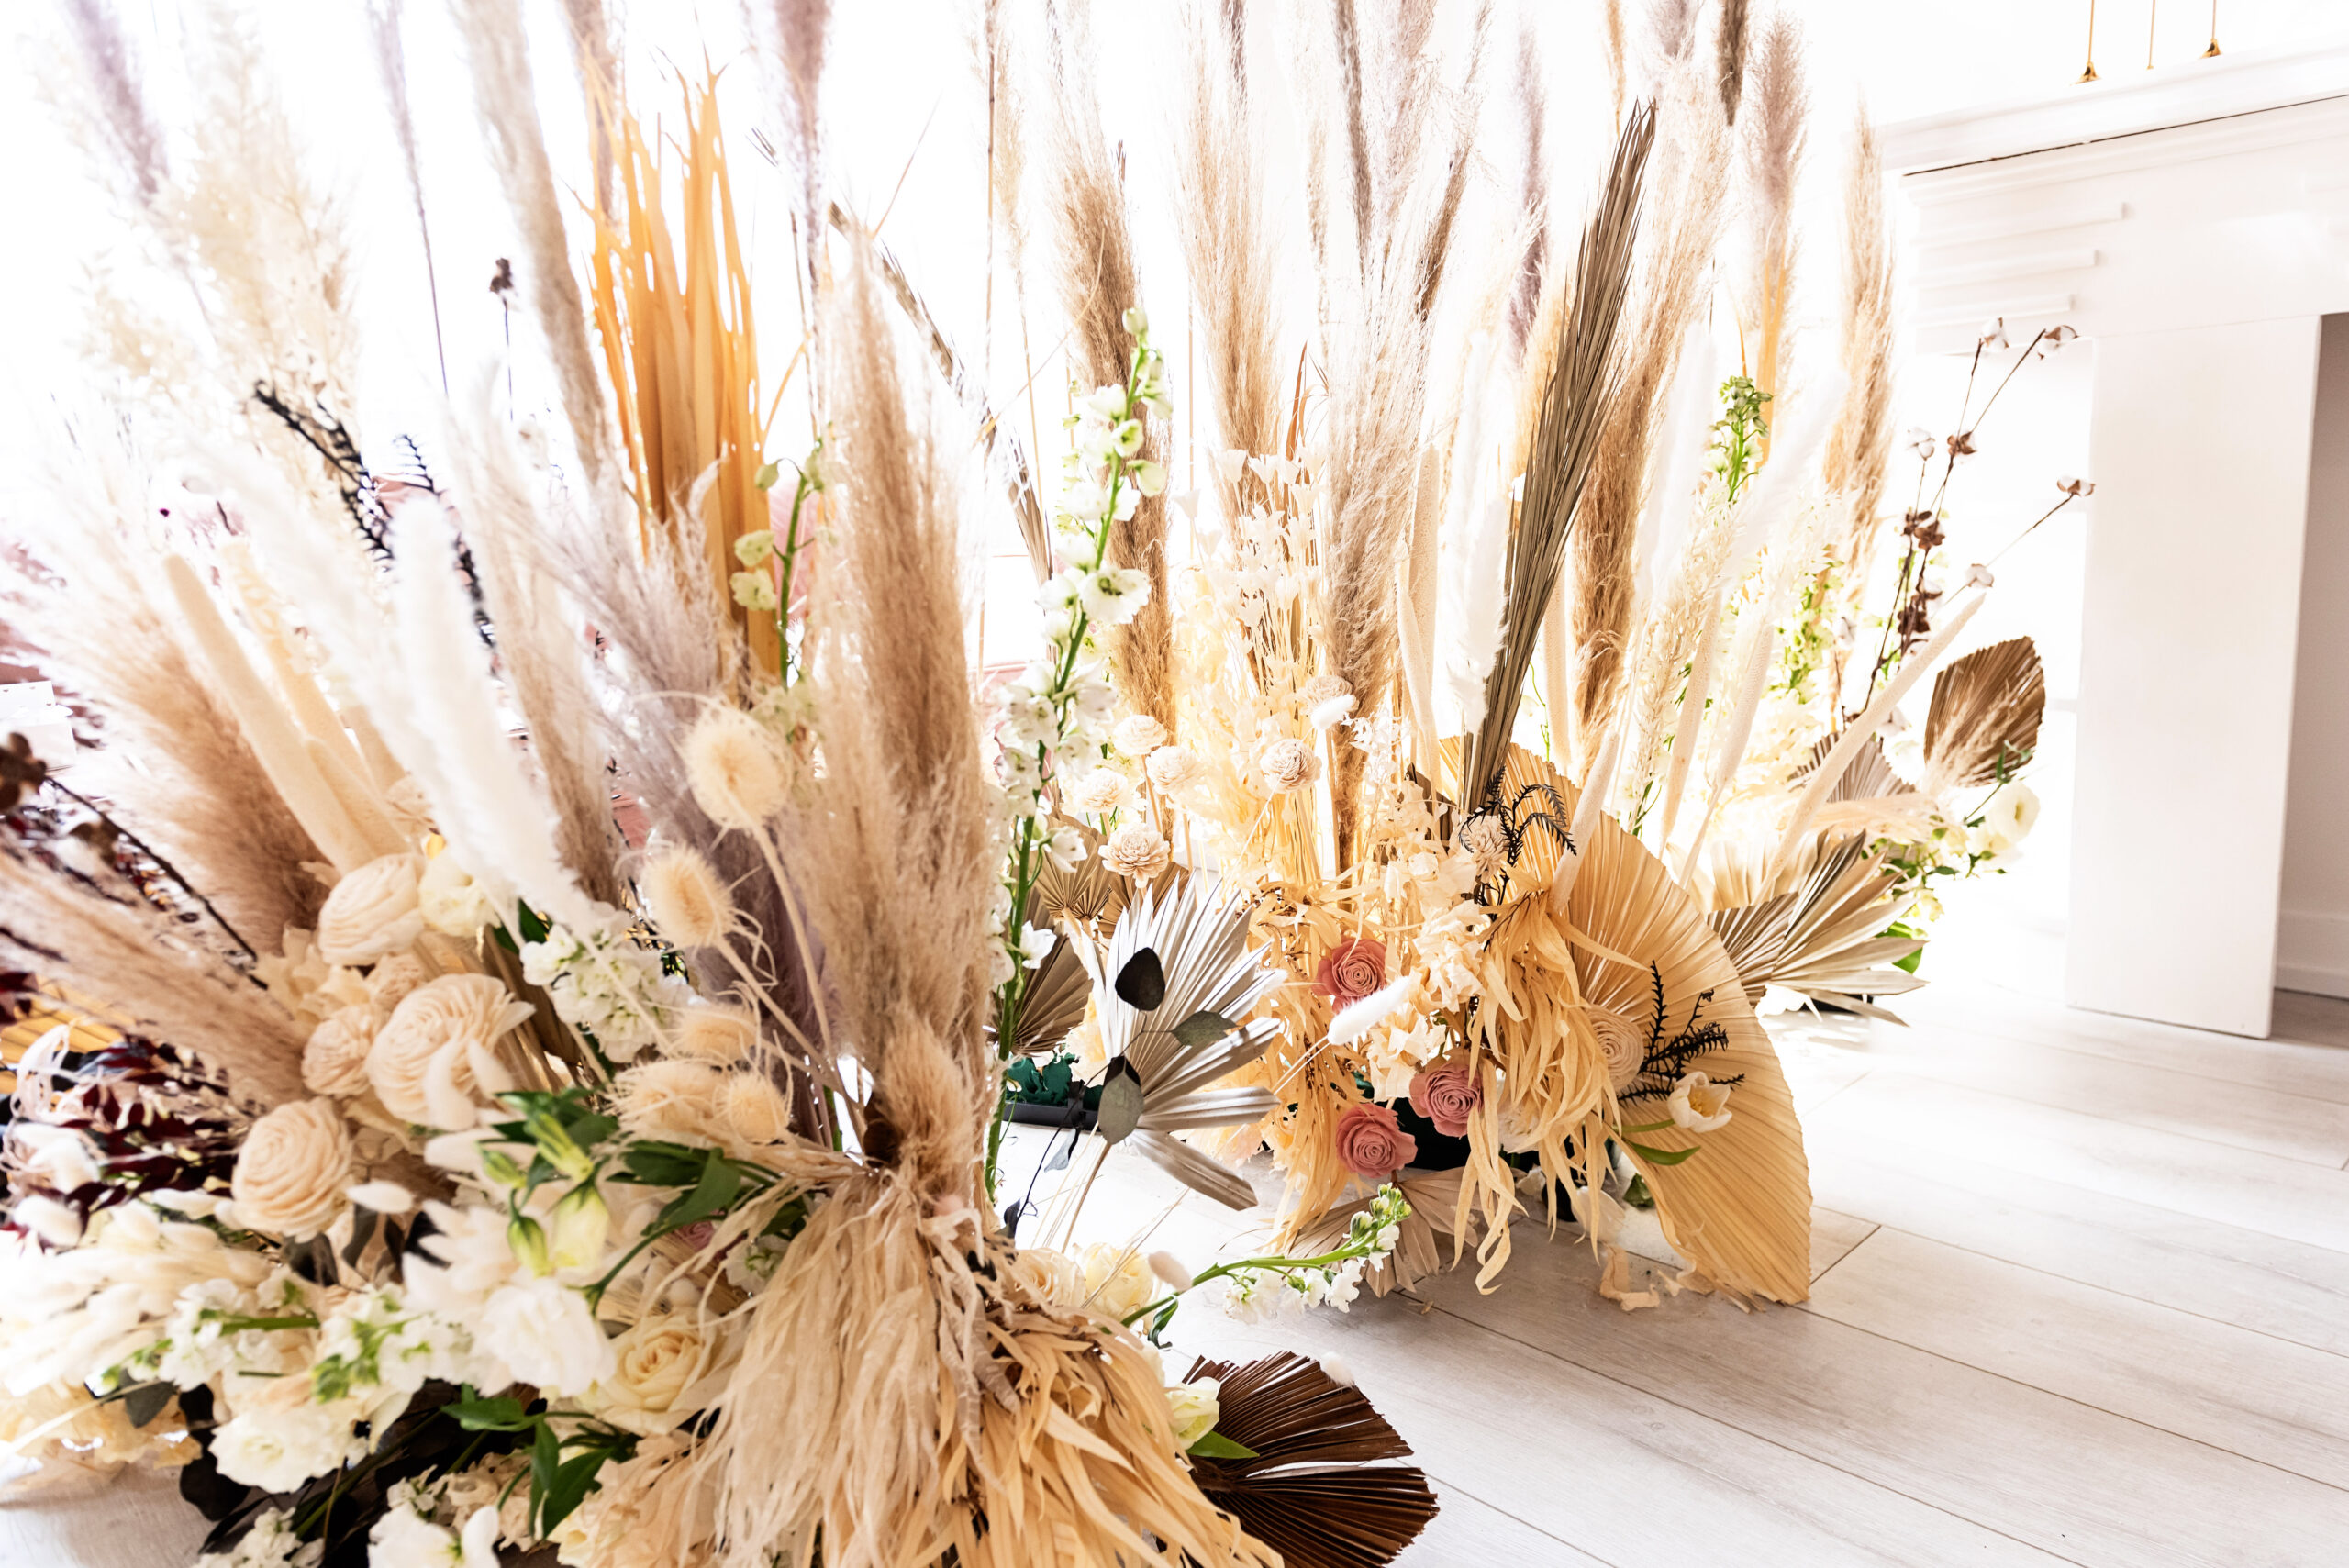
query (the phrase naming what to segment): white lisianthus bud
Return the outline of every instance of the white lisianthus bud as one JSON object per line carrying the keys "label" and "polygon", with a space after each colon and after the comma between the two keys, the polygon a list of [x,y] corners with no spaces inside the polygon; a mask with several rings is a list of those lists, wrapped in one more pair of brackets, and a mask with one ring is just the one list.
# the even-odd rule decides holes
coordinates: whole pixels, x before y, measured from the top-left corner
{"label": "white lisianthus bud", "polygon": [[1207,1378],[1169,1387],[1166,1392],[1176,1448],[1186,1450],[1212,1433],[1219,1418],[1219,1380]]}
{"label": "white lisianthus bud", "polygon": [[509,1220],[507,1234],[509,1251],[533,1275],[543,1275],[551,1272],[551,1262],[547,1232],[539,1221],[528,1216],[517,1215]]}
{"label": "white lisianthus bud", "polygon": [[609,1231],[610,1217],[608,1207],[596,1186],[590,1182],[580,1184],[557,1203],[551,1218],[550,1259],[555,1270],[588,1268],[602,1257]]}
{"label": "white lisianthus bud", "polygon": [[1137,305],[1127,307],[1123,314],[1122,322],[1126,331],[1139,337],[1148,330],[1148,319],[1142,307]]}

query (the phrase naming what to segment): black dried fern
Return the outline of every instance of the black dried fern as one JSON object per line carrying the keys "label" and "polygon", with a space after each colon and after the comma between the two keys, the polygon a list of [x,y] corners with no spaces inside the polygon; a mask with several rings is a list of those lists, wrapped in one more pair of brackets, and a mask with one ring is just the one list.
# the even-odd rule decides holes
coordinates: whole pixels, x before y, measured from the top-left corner
{"label": "black dried fern", "polygon": [[[1698,1059],[1730,1044],[1724,1025],[1703,1019],[1704,1009],[1716,994],[1710,987],[1699,995],[1692,1005],[1685,1026],[1665,1039],[1667,1013],[1660,967],[1651,962],[1653,1018],[1639,1072],[1617,1098],[1621,1102],[1667,1098],[1679,1079],[1689,1071]],[[1725,1088],[1742,1082],[1743,1074],[1711,1080]]]}

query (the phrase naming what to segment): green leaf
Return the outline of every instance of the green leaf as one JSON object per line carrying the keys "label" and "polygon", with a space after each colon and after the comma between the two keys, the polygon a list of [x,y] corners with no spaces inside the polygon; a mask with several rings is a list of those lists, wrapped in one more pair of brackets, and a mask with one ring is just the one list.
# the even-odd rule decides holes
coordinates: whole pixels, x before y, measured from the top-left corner
{"label": "green leaf", "polygon": [[1664,1129],[1675,1125],[1672,1120],[1665,1120],[1628,1127],[1619,1129],[1622,1134],[1633,1134]]}
{"label": "green leaf", "polygon": [[1208,1458],[1242,1460],[1261,1457],[1259,1452],[1219,1433],[1211,1430],[1189,1447],[1189,1454]]}
{"label": "green leaf", "polygon": [[519,1431],[532,1425],[534,1419],[527,1416],[522,1402],[508,1396],[473,1397],[452,1401],[443,1410],[464,1429],[471,1431]]}
{"label": "green leaf", "polygon": [[596,1472],[611,1454],[610,1451],[597,1446],[562,1463],[556,1471],[551,1485],[539,1491],[537,1500],[540,1516],[540,1535],[546,1536],[582,1504],[588,1493],[597,1488]]}
{"label": "green leaf", "polygon": [[166,1382],[156,1382],[137,1386],[128,1391],[123,1401],[126,1415],[135,1429],[144,1429],[158,1418],[171,1402],[175,1391],[173,1385]]}
{"label": "green leaf", "polygon": [[[540,1419],[532,1443],[530,1470],[535,1507],[542,1508],[554,1485],[561,1461],[561,1445],[551,1425]],[[549,1533],[543,1526],[539,1533]]]}
{"label": "green leaf", "polygon": [[1698,1153],[1700,1146],[1676,1151],[1663,1151],[1627,1140],[1627,1146],[1651,1163],[1661,1166],[1671,1166],[1684,1162]]}
{"label": "green leaf", "polygon": [[699,1179],[691,1191],[681,1195],[662,1210],[656,1223],[664,1229],[681,1229],[718,1213],[733,1202],[741,1185],[741,1170],[716,1151],[710,1151]]}
{"label": "green leaf", "polygon": [[700,1179],[704,1163],[703,1151],[688,1151],[678,1145],[656,1142],[644,1142],[629,1146],[622,1156],[626,1173],[618,1178],[640,1184],[666,1187],[691,1187]]}
{"label": "green leaf", "polygon": [[1188,1051],[1199,1051],[1219,1040],[1238,1027],[1234,1021],[1212,1011],[1204,1009],[1195,1013],[1175,1026],[1173,1032],[1177,1041]]}

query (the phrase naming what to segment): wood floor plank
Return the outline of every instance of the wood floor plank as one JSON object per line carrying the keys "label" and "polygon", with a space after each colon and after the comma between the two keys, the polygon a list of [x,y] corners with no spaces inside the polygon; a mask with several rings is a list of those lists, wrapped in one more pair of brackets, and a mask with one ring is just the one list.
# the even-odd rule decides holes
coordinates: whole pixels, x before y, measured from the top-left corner
{"label": "wood floor plank", "polygon": [[1881,1227],[1820,1282],[1807,1310],[1844,1324],[2334,1486],[2349,1489],[2349,1360]]}
{"label": "wood floor plank", "polygon": [[1932,1160],[1918,1171],[1913,1146],[1897,1136],[1867,1137],[1845,1129],[1811,1142],[1811,1177],[1816,1198],[1854,1216],[2037,1270],[2338,1354],[2349,1355],[2349,1254],[2100,1193],[1981,1160]]}
{"label": "wood floor plank", "polygon": [[2096,1116],[2335,1168],[2349,1161],[2349,1097],[2338,1100],[2098,1054],[2076,1048],[2077,1042],[2029,1040],[1979,1029],[1927,1023],[1908,1030],[1879,1025],[1856,1052],[1876,1074],[1891,1072],[2071,1108]]}
{"label": "wood floor plank", "polygon": [[1805,1123],[1808,1140],[1824,1150],[1847,1134],[1896,1138],[1909,1149],[1909,1168],[1929,1170],[1944,1162],[1981,1162],[2149,1205],[2340,1251],[2349,1251],[2349,1173],[1956,1085],[1874,1073],[1820,1106]]}
{"label": "wood floor plank", "polygon": [[1611,1568],[1601,1559],[1594,1557],[1442,1480],[1431,1477],[1442,1508],[1424,1532],[1395,1560],[1399,1568],[1488,1568],[1492,1564],[1557,1565],[1561,1568]]}
{"label": "wood floor plank", "polygon": [[1208,1315],[1176,1323],[1175,1338],[1186,1347],[1211,1342],[1221,1355],[1253,1356],[1277,1348],[1342,1356],[1360,1386],[1441,1477],[1472,1487],[1524,1523],[1611,1564],[1735,1563],[1743,1568],[1815,1568],[1827,1564],[2047,1564],[2058,1559],[1833,1466],[1444,1313],[1430,1313],[1400,1296],[1357,1302],[1350,1313],[1292,1314],[1269,1324],[1240,1325]]}
{"label": "wood floor plank", "polygon": [[[1525,1238],[1498,1292],[1484,1296],[1460,1273],[1429,1284],[1427,1294],[1443,1311],[1643,1392],[2069,1560],[2098,1565],[2334,1564],[2349,1531],[2348,1493],[1802,1310],[1739,1312],[1722,1301],[1684,1296],[1651,1311],[1627,1315],[1595,1295],[1586,1254]],[[1993,1299],[1976,1304],[1987,1316],[2000,1310]]]}
{"label": "wood floor plank", "polygon": [[1811,1276],[1814,1282],[1833,1267],[1877,1229],[1878,1222],[1815,1206],[1812,1214],[1811,1244]]}

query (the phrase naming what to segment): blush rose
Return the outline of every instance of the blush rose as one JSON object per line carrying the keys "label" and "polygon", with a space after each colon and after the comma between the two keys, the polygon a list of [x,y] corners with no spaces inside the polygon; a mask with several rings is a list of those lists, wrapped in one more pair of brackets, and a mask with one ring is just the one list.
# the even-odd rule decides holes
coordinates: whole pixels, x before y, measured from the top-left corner
{"label": "blush rose", "polygon": [[1482,1087],[1474,1065],[1464,1062],[1442,1063],[1417,1073],[1411,1083],[1408,1097],[1414,1110],[1427,1118],[1446,1137],[1465,1137],[1469,1118],[1482,1105]]}
{"label": "blush rose", "polygon": [[1381,941],[1359,937],[1339,944],[1324,956],[1317,970],[1314,987],[1335,1006],[1342,1007],[1379,991],[1386,980],[1386,952]]}

